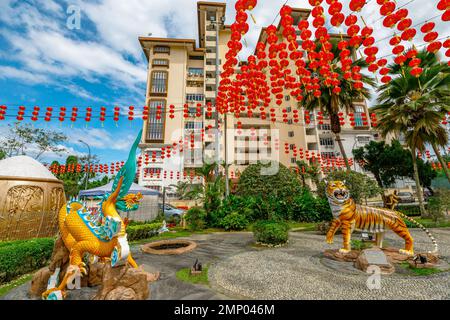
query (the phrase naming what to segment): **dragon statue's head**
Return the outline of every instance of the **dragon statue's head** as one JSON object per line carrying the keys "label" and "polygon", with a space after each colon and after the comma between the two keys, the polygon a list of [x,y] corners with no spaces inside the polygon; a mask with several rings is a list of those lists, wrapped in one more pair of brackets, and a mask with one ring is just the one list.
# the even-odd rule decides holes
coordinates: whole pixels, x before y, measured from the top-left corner
{"label": "dragon statue's head", "polygon": [[343,203],[350,199],[350,194],[349,190],[345,184],[345,181],[328,181],[330,182],[326,182],[326,194],[328,198],[334,202]]}
{"label": "dragon statue's head", "polygon": [[125,206],[125,209],[118,208],[121,209],[123,211],[133,211],[138,209],[139,204],[143,197],[144,196],[140,193],[136,193],[138,194],[128,194],[121,199],[122,200],[118,202],[118,206],[120,205]]}
{"label": "dragon statue's head", "polygon": [[142,136],[142,129],[138,135],[130,151],[128,159],[124,166],[121,169],[114,180],[111,193],[105,196],[106,200],[104,203],[103,208],[108,203],[113,205],[117,209],[124,212],[134,211],[138,209],[140,201],[143,197],[141,193],[135,194],[128,194],[136,175],[137,166],[136,165],[136,152]]}

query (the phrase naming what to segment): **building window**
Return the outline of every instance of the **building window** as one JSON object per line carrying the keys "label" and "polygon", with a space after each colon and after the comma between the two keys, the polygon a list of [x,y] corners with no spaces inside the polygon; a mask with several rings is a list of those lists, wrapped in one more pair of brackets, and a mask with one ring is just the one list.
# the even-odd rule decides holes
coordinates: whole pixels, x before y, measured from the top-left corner
{"label": "building window", "polygon": [[151,93],[154,94],[167,94],[167,87],[168,73],[165,71],[153,71],[151,77]]}
{"label": "building window", "polygon": [[286,110],[289,114],[292,110],[292,109],[290,106],[286,108]]}
{"label": "building window", "polygon": [[202,94],[187,94],[186,97],[186,101],[203,101],[204,99],[204,95]]}
{"label": "building window", "polygon": [[370,136],[357,136],[356,139],[358,143],[366,144],[370,142],[371,139]]}
{"label": "building window", "polygon": [[294,131],[289,131],[288,133],[288,137],[292,137],[290,138],[294,137]]}
{"label": "building window", "polygon": [[204,56],[189,56],[189,60],[204,60]]}
{"label": "building window", "polygon": [[188,68],[188,75],[191,76],[202,76],[204,75],[204,71],[203,68]]}
{"label": "building window", "polygon": [[332,138],[320,138],[320,144],[321,146],[330,147],[334,147],[334,142]]}
{"label": "building window", "polygon": [[322,152],[321,155],[322,159],[330,159],[334,158],[335,154],[334,156],[334,152]]}
{"label": "building window", "polygon": [[294,163],[292,164],[296,163],[297,159],[295,158],[291,158],[291,163]]}
{"label": "building window", "polygon": [[332,130],[331,129],[331,125],[329,124],[319,124],[318,127],[319,130],[328,131]]}
{"label": "building window", "polygon": [[154,54],[158,53],[163,54],[170,54],[170,47],[166,46],[155,46],[154,49]]}
{"label": "building window", "polygon": [[162,168],[144,168],[144,174],[149,175],[160,175],[162,172]]}
{"label": "building window", "polygon": [[295,144],[290,144],[289,148],[290,146],[290,150],[294,150],[295,146]]}
{"label": "building window", "polygon": [[151,186],[145,186],[145,188],[152,190],[161,191],[161,186],[155,186],[149,185]]}
{"label": "building window", "polygon": [[285,96],[285,101],[290,101],[290,96],[288,95]]}
{"label": "building window", "polygon": [[291,119],[289,119],[287,123],[290,125],[294,124],[293,123],[293,120]]}
{"label": "building window", "polygon": [[[149,107],[149,113],[147,133],[147,140],[156,141],[162,141],[164,138],[165,113],[166,105],[166,100],[151,100]],[[161,108],[161,118],[157,120],[157,112],[159,105]]]}
{"label": "building window", "polygon": [[203,128],[203,123],[201,122],[197,122],[189,121],[185,123],[185,129],[188,130],[198,130]]}
{"label": "building window", "polygon": [[152,62],[153,67],[169,67],[169,60],[167,59],[153,59]]}

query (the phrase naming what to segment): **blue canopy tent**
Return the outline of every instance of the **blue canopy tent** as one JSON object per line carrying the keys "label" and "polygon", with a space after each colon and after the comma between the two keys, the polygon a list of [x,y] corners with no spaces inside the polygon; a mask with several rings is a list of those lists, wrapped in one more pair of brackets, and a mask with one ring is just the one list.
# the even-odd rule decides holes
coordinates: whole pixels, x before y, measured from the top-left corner
{"label": "blue canopy tent", "polygon": [[[113,181],[112,181],[107,184],[103,186],[87,190],[81,190],[79,193],[79,197],[91,197],[102,196],[106,194],[107,193],[111,192],[113,183]],[[129,194],[135,194],[140,193],[145,196],[146,195],[161,196],[161,193],[158,191],[146,188],[134,183],[133,183],[128,193]]]}
{"label": "blue canopy tent", "polygon": [[[129,214],[124,214],[124,217],[128,216],[130,220],[141,221],[149,221],[153,220],[157,217],[159,208],[158,209],[158,205],[159,197],[163,195],[158,191],[146,188],[134,183],[133,183],[129,189],[128,194],[135,194],[140,193],[144,196],[140,203],[139,209],[135,211],[129,212]],[[98,208],[99,199],[104,195],[111,192],[113,184],[113,180],[107,184],[103,186],[87,190],[83,190],[79,192],[79,197],[86,200],[88,207],[92,208],[96,207]]]}

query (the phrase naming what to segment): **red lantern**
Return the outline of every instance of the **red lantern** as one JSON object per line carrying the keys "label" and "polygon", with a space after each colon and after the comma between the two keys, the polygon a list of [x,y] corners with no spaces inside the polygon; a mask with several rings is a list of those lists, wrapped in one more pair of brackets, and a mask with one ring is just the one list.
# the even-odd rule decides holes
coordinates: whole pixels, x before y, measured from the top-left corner
{"label": "red lantern", "polygon": [[135,120],[134,119],[134,108],[135,110],[134,106],[129,106],[128,116],[128,120],[131,121]]}

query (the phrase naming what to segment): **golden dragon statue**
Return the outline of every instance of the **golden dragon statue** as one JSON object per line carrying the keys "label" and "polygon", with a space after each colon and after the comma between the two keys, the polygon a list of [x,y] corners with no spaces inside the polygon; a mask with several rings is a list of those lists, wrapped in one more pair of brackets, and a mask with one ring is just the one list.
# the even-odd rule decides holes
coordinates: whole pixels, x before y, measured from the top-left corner
{"label": "golden dragon statue", "polygon": [[94,261],[98,258],[103,261],[109,261],[113,267],[126,262],[134,268],[138,267],[131,255],[126,232],[126,224],[119,215],[118,210],[129,212],[137,209],[142,196],[141,194],[127,194],[134,180],[136,171],[136,151],[142,134],[141,130],[133,145],[127,161],[115,178],[111,193],[104,196],[99,205],[99,212],[95,213],[90,211],[80,199],[72,199],[60,209],[58,218],[60,235],[66,247],[70,253],[70,263],[66,273],[59,285],[46,291],[42,295],[43,299],[58,300],[66,297],[67,284],[77,275],[82,276],[87,274],[86,263],[82,260],[87,252]]}

